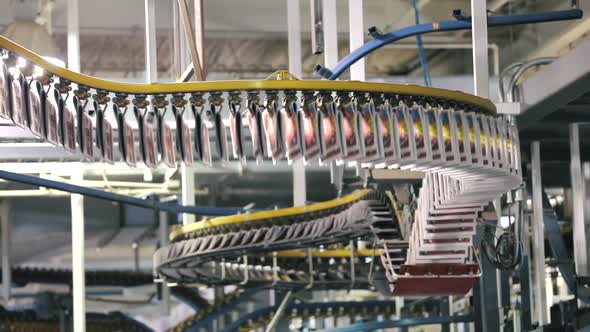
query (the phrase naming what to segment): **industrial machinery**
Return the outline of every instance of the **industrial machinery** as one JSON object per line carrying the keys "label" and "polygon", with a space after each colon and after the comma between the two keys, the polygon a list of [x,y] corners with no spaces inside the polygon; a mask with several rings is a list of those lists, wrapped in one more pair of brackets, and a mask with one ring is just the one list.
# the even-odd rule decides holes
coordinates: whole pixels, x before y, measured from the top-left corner
{"label": "industrial machinery", "polygon": [[[124,161],[132,168],[141,163],[153,168],[162,163],[169,167],[198,162],[212,167],[230,160],[264,160],[328,164],[355,167],[360,170],[395,169],[420,172],[423,179],[414,201],[415,206],[410,218],[402,218],[395,193],[385,192],[369,186],[330,201],[286,209],[247,212],[237,215],[204,220],[173,230],[170,245],[160,248],[154,256],[156,277],[160,280],[177,283],[238,284],[246,286],[273,285],[286,288],[352,287],[374,285],[383,291],[399,295],[436,295],[465,294],[481,273],[472,242],[479,214],[489,202],[521,185],[520,152],[517,128],[496,114],[495,106],[487,100],[459,92],[415,86],[345,81],[314,81],[300,80],[285,72],[277,72],[266,80],[161,84],[123,84],[87,76],[58,67],[7,39],[0,37],[0,46],[3,50],[0,71],[0,115],[41,138],[89,161]],[[358,239],[370,244],[368,248],[358,248]]]}

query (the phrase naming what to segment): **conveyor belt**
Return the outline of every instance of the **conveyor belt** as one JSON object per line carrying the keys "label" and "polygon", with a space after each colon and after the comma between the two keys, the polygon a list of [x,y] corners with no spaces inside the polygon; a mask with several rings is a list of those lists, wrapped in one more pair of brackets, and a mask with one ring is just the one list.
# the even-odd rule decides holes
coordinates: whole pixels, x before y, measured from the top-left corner
{"label": "conveyor belt", "polygon": [[[133,271],[107,270],[102,271],[86,271],[85,276],[85,284],[88,286],[116,286],[127,287],[145,285],[153,283],[153,276],[148,273],[137,272]],[[72,281],[72,271],[63,269],[49,269],[39,268],[13,267],[11,273],[13,282],[18,285],[25,285],[29,283],[54,284],[71,285]]]}
{"label": "conveyor belt", "polygon": [[[0,49],[4,50],[0,72],[0,115],[41,138],[89,161],[115,162],[122,159],[132,168],[142,163],[152,168],[162,163],[169,167],[198,162],[210,166],[249,159],[293,162],[301,158],[307,163],[336,163],[367,168],[386,168],[421,171],[425,173],[412,225],[406,225],[411,231],[403,239],[390,197],[378,193],[357,192],[324,205],[316,205],[216,219],[174,231],[172,244],[155,254],[156,273],[168,281],[221,284],[234,283],[256,286],[270,283],[280,287],[351,287],[375,283],[377,276],[384,276],[394,294],[413,295],[463,294],[468,291],[480,271],[471,243],[478,213],[491,200],[519,186],[521,182],[520,148],[516,128],[496,115],[494,106],[490,101],[456,91],[394,84],[336,81],[303,81],[279,71],[267,80],[156,84],[130,84],[108,81],[72,72],[55,66],[7,39],[0,37]],[[334,257],[273,257],[273,252],[309,248],[321,251],[320,245],[326,249],[349,250],[352,258],[332,269]],[[344,247],[349,241],[361,238],[376,244],[380,259],[359,260],[354,247]]]}
{"label": "conveyor belt", "polygon": [[[34,312],[30,311],[19,312],[0,310],[0,331],[21,332],[60,332],[60,325],[58,317],[42,318],[37,316]],[[115,312],[107,314],[89,313],[86,316],[86,331],[91,332],[118,332],[122,331],[129,332],[152,332],[152,330],[144,325],[118,312]]]}

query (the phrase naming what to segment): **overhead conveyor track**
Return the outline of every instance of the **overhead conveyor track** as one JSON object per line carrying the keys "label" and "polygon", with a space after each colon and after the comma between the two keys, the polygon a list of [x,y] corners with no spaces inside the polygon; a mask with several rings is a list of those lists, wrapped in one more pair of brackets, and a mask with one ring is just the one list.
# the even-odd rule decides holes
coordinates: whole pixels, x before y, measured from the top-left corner
{"label": "overhead conveyor track", "polygon": [[[225,284],[236,283],[247,286],[274,285],[287,288],[346,287],[384,284],[387,291],[402,295],[465,294],[479,274],[479,267],[471,246],[479,212],[491,201],[521,184],[520,148],[516,127],[499,117],[490,101],[460,92],[407,85],[337,81],[301,81],[286,72],[277,72],[266,80],[156,84],[130,84],[108,81],[72,72],[57,66],[1,36],[2,61],[0,68],[0,116],[86,161],[125,162],[132,168],[142,163],[151,169],[163,163],[169,168],[197,163],[217,167],[230,161],[291,162],[303,159],[306,164],[335,162],[346,166],[421,171],[424,176],[411,224],[400,227],[394,196],[372,190],[357,191],[332,201],[273,211],[251,212],[200,222],[173,231],[171,244],[160,249],[155,256],[157,276],[168,282]],[[148,209],[207,214],[206,209],[191,211],[189,207],[147,205]],[[355,247],[358,238],[374,244],[374,251]],[[83,194],[78,188],[47,182],[48,186]],[[29,181],[16,175],[2,171],[2,177],[17,181]],[[338,269],[330,268],[338,260]]]}

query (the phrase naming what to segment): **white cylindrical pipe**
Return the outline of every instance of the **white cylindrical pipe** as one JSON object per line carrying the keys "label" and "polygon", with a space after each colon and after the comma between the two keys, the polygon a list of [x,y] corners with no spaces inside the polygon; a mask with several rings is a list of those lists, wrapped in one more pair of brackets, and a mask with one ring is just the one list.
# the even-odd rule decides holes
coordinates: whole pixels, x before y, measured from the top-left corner
{"label": "white cylindrical pipe", "polygon": [[[349,0],[349,23],[350,45],[350,52],[352,52],[363,45],[365,33],[364,21],[363,0]],[[364,81],[366,80],[365,63],[365,58],[361,58],[350,67],[351,80]]]}
{"label": "white cylindrical pipe", "polygon": [[[71,194],[71,213],[72,235],[72,274],[73,281],[72,285],[73,301],[73,312],[74,332],[85,332],[85,259],[84,202],[84,196],[77,194]],[[83,166],[81,163],[76,165],[72,176],[72,180],[83,180],[84,173]]]}

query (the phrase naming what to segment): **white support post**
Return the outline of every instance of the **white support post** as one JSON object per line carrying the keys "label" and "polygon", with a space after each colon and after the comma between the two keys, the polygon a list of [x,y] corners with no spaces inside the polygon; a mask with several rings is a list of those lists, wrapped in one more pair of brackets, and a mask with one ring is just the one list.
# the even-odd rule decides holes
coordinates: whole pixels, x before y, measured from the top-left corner
{"label": "white support post", "polygon": [[286,0],[287,4],[287,13],[288,35],[288,46],[289,68],[290,73],[299,78],[302,78],[302,62],[301,39],[301,17],[300,0]]}
{"label": "white support post", "polygon": [[580,150],[580,124],[574,123],[569,125],[571,163],[570,167],[573,204],[573,235],[575,270],[577,275],[582,276],[590,276],[588,261],[587,236],[585,220],[585,201],[586,195],[585,180],[582,168]]}
{"label": "white support post", "polygon": [[[300,0],[286,0],[287,2],[288,45],[289,63],[289,71],[296,77],[302,78],[302,62],[301,39],[301,17]],[[303,159],[299,159],[293,163],[293,202],[294,206],[304,205],[306,200],[306,182],[305,165]]]}
{"label": "white support post", "polygon": [[475,95],[485,98],[489,98],[489,70],[488,47],[487,7],[486,0],[471,0],[472,28],[473,58],[474,86]]}
{"label": "white support post", "polygon": [[[349,23],[350,45],[350,53],[363,45],[365,33],[364,21],[363,0],[349,0]],[[362,58],[350,67],[351,76],[351,80],[365,81],[366,77],[365,68],[365,58]]]}
{"label": "white support post", "polygon": [[[327,68],[333,68],[337,65],[339,57],[338,54],[338,40],[337,17],[337,11],[336,0],[322,0],[323,10],[323,30],[324,52],[324,66]],[[342,188],[342,182],[344,171],[344,166],[338,166],[333,160],[330,164],[331,183],[335,185],[339,196],[340,196]]]}
{"label": "white support post", "polygon": [[[181,179],[182,201],[182,205],[195,205],[195,185],[194,172],[193,168],[182,163],[181,168]],[[182,216],[183,225],[191,224],[195,222],[195,215],[191,214],[184,213]]]}
{"label": "white support post", "polygon": [[337,17],[337,11],[336,0],[323,0],[323,29],[324,51],[324,63],[326,68],[334,68],[338,62],[338,40]]}
{"label": "white support post", "polygon": [[67,0],[67,61],[68,69],[72,71],[80,72],[80,56],[79,58],[80,51],[79,28],[79,0]]}
{"label": "white support post", "polygon": [[536,300],[533,302],[537,307],[536,313],[538,322],[540,326],[548,325],[550,321],[549,316],[549,308],[547,305],[545,271],[545,250],[544,225],[543,198],[541,170],[540,145],[539,141],[534,141],[531,145],[532,193],[533,220],[532,229],[533,233],[532,242],[533,255],[534,262],[533,266],[534,272],[534,296]]}
{"label": "white support post", "polygon": [[11,242],[12,226],[11,213],[12,207],[10,199],[3,199],[0,205],[1,232],[2,244],[1,242],[2,259],[2,292],[4,300],[9,301],[11,294],[11,264],[10,260],[11,254]]}
{"label": "white support post", "polygon": [[[74,332],[85,332],[86,325],[85,320],[85,260],[84,253],[85,249],[84,234],[84,199],[82,195],[72,194],[71,199],[72,248],[72,268],[73,318]],[[79,0],[67,0],[67,57],[68,68],[73,71],[80,72],[80,51],[79,28]],[[75,168],[71,178],[76,181],[83,180],[84,171],[82,163],[74,166]]]}
{"label": "white support post", "polygon": [[155,83],[157,80],[157,58],[156,35],[156,19],[155,4],[156,0],[144,0],[145,8],[145,30],[146,52],[146,79],[148,83]]}
{"label": "white support post", "polygon": [[[84,196],[77,194],[71,194],[71,213],[72,235],[72,263],[73,285],[72,289],[73,297],[73,312],[74,332],[85,332],[85,266],[85,241],[84,237],[85,233],[84,228]],[[82,181],[84,174],[83,165],[80,163],[74,166],[75,170],[71,178],[73,181]]]}
{"label": "white support post", "polygon": [[[158,211],[159,231],[159,241],[161,247],[168,245],[169,241],[168,218],[167,211]],[[161,306],[161,314],[164,316],[170,316],[170,290],[166,282],[161,283],[162,291],[162,299],[160,304]]]}

